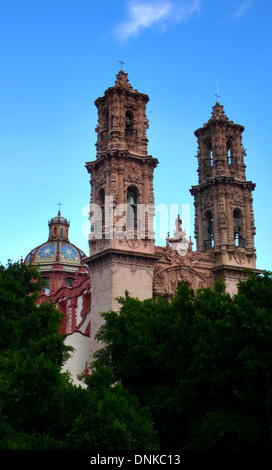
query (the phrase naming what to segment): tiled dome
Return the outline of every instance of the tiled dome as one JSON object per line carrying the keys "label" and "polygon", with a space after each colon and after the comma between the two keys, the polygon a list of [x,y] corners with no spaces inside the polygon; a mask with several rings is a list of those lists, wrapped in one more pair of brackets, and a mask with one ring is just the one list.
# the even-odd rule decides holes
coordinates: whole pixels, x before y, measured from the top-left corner
{"label": "tiled dome", "polygon": [[84,253],[74,245],[68,242],[60,241],[49,241],[35,248],[30,252],[26,258],[26,263],[39,264],[51,264],[55,262],[59,262],[62,264],[66,264],[78,266],[82,265],[82,259],[86,257]]}
{"label": "tiled dome", "polygon": [[33,249],[26,257],[25,262],[29,264],[37,265],[39,264],[42,271],[55,263],[60,263],[63,267],[63,271],[73,267],[75,268],[83,265],[85,261],[83,261],[86,256],[82,251],[69,241],[68,235],[69,223],[66,218],[62,217],[60,211],[59,211],[57,216],[48,221],[49,229],[49,237],[47,241]]}

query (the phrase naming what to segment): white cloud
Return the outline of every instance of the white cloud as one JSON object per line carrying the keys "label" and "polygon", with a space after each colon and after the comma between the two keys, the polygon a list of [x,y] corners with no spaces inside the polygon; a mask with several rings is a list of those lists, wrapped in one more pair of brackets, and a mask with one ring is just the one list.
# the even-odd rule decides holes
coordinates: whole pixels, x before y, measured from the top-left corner
{"label": "white cloud", "polygon": [[179,21],[184,21],[188,19],[196,13],[200,13],[200,0],[182,0],[184,1],[179,1],[174,3],[173,6],[173,18],[174,18]]}
{"label": "white cloud", "polygon": [[248,9],[252,6],[253,0],[244,0],[240,6],[237,11],[236,11],[234,16],[239,19],[242,16],[246,13]]}
{"label": "white cloud", "polygon": [[199,11],[200,0],[165,0],[158,2],[135,0],[130,0],[128,12],[129,12],[129,16],[128,20],[118,25],[116,29],[116,33],[120,39],[125,40],[130,37],[136,36],[143,28],[148,28],[155,23],[165,24],[172,20],[182,21],[187,19],[195,13]]}

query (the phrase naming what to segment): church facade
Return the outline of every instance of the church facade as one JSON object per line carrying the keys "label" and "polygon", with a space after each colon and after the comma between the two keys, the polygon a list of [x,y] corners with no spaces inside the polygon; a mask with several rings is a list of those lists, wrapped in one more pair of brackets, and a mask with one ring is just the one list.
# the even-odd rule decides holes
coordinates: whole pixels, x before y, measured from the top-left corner
{"label": "church facade", "polygon": [[[243,126],[234,123],[227,118],[222,105],[216,101],[210,120],[195,132],[198,143],[198,184],[189,190],[194,198],[196,251],[193,251],[191,240],[187,240],[178,215],[173,237],[168,236],[164,247],[156,246],[152,232],[152,218],[155,213],[153,183],[154,171],[159,161],[148,154],[146,131],[148,127],[146,108],[149,97],[132,88],[125,72],[121,69],[116,78],[115,84],[106,90],[103,96],[94,101],[98,110],[97,141],[96,145],[97,151],[96,160],[85,164],[91,176],[91,206],[102,208],[97,219],[91,217],[90,253],[86,261],[90,274],[92,299],[91,310],[91,354],[97,347],[95,336],[102,322],[100,312],[118,309],[116,297],[124,295],[125,289],[133,296],[143,299],[159,296],[173,297],[179,280],[185,281],[191,288],[211,287],[219,277],[225,282],[227,293],[235,293],[238,281],[245,279],[244,268],[256,269],[256,256],[254,244],[255,227],[253,214],[252,195],[255,185],[246,179],[244,158],[245,152],[242,142]],[[99,234],[93,229],[98,224],[100,228]]]}
{"label": "church facade", "polygon": [[[256,255],[254,243],[255,230],[252,193],[256,185],[246,179],[244,158],[246,154],[242,142],[244,127],[229,120],[221,104],[217,101],[207,122],[195,132],[198,145],[198,184],[189,189],[194,200],[196,251],[184,231],[178,213],[174,233],[166,237],[165,246],[156,246],[153,225],[155,213],[154,188],[154,171],[159,163],[157,159],[148,154],[148,141],[146,133],[149,124],[146,114],[146,105],[150,98],[132,87],[125,72],[122,68],[117,75],[115,84],[104,92],[95,102],[98,111],[96,159],[85,164],[90,177],[91,188],[89,254],[83,257],[78,249],[79,264],[72,269],[73,282],[69,287],[64,279],[71,277],[71,273],[60,277],[61,285],[55,285],[55,290],[42,295],[49,296],[65,314],[63,332],[67,334],[67,325],[72,325],[70,333],[81,331],[88,345],[77,364],[73,364],[74,376],[78,378],[99,346],[95,336],[103,321],[101,312],[120,309],[116,298],[124,295],[126,290],[133,296],[142,300],[164,295],[170,302],[179,281],[183,279],[191,288],[212,287],[217,279],[222,279],[226,286],[226,291],[233,295],[236,291],[238,281],[246,279],[245,267],[256,271]],[[68,223],[63,223],[62,238],[67,232],[67,240],[60,240],[60,225],[52,220],[48,243],[56,244],[54,264],[41,267],[43,278],[56,275],[63,249],[61,243],[68,242]],[[28,254],[28,260],[33,259],[40,249]]]}

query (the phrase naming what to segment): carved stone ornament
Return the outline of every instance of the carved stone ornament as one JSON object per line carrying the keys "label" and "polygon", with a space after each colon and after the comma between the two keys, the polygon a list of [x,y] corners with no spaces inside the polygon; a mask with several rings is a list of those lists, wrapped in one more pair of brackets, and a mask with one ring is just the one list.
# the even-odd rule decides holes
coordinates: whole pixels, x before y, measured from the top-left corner
{"label": "carved stone ornament", "polygon": [[241,249],[237,248],[235,249],[234,258],[239,265],[243,264],[244,260],[245,262],[246,256],[245,251]]}
{"label": "carved stone ornament", "polygon": [[232,194],[232,198],[231,202],[232,210],[235,207],[240,206],[238,207],[243,207],[243,196],[240,191],[236,189],[237,190],[234,190]]}
{"label": "carved stone ornament", "polygon": [[203,287],[211,287],[214,282],[214,278],[211,272],[201,272],[195,269],[189,267],[171,266],[172,267],[167,267],[160,270],[156,266],[154,276],[154,293],[162,294],[173,295],[177,287],[178,281],[184,281],[190,288],[197,289]]}

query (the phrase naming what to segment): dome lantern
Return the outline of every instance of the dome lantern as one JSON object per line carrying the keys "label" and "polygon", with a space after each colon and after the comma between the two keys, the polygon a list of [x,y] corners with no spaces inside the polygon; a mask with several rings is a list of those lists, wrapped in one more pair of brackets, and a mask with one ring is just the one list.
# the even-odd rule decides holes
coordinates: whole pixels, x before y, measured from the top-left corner
{"label": "dome lantern", "polygon": [[68,231],[69,230],[70,222],[65,218],[61,216],[61,213],[59,209],[57,216],[48,221],[49,231],[49,236],[48,241],[56,241],[58,240],[65,241],[69,242]]}

